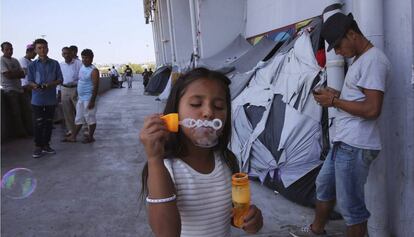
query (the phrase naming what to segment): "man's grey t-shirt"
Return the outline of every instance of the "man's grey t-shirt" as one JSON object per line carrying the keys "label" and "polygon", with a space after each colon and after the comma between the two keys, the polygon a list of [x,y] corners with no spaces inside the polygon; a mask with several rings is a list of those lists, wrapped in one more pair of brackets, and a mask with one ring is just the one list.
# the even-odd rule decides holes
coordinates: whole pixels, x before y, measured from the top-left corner
{"label": "man's grey t-shirt", "polygon": [[13,58],[9,58],[2,56],[1,57],[1,85],[3,90],[6,91],[12,91],[23,92],[20,79],[9,79],[4,76],[3,73],[8,71],[21,70],[21,67],[17,59]]}
{"label": "man's grey t-shirt", "polygon": [[[382,51],[377,48],[373,47],[366,52],[350,66],[346,75],[340,98],[341,99],[349,101],[365,101],[365,95],[362,91],[362,88],[385,92],[386,88],[386,82],[390,68],[390,62]],[[381,143],[377,119],[367,119],[352,115],[340,109],[338,115],[334,120],[335,134],[333,141],[340,141],[352,146],[364,149],[379,150],[381,149]]]}

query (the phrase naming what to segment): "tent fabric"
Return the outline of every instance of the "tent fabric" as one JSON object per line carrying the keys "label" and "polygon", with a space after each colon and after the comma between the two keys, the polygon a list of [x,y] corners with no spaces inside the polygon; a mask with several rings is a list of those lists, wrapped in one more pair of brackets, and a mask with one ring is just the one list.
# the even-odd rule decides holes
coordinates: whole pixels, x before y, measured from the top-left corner
{"label": "tent fabric", "polygon": [[[283,151],[279,159],[278,164],[281,179],[287,188],[289,186],[304,175],[322,163],[320,156],[322,149],[321,138],[322,140],[322,130],[321,125],[300,112],[287,104],[285,114],[285,120],[289,122],[284,123],[278,149]],[[319,107],[319,113],[321,113],[320,105]]]}
{"label": "tent fabric", "polygon": [[272,106],[270,110],[269,116],[266,122],[266,127],[267,129],[263,131],[263,133],[259,136],[259,140],[267,147],[268,147],[274,158],[278,162],[282,153],[282,151],[278,149],[278,147],[273,144],[280,144],[280,142],[282,131],[285,121],[285,116],[286,104],[282,100],[282,95],[275,95],[273,101]]}
{"label": "tent fabric", "polygon": [[230,44],[218,53],[210,57],[206,58],[201,58],[198,62],[198,66],[202,66],[212,70],[217,70],[221,68],[226,65],[227,65],[236,60],[241,56],[247,52],[252,47],[248,41],[246,41],[242,35],[238,35]]}
{"label": "tent fabric", "polygon": [[286,188],[281,180],[279,179],[277,175],[274,175],[274,178],[267,176],[264,182],[264,185],[278,192],[285,197],[294,202],[302,205],[310,207],[314,207],[316,202],[316,188],[315,181],[320,171],[322,164],[311,171],[291,185]]}
{"label": "tent fabric", "polygon": [[166,101],[168,99],[172,86],[172,79],[171,81],[172,72],[170,75],[167,83],[164,90],[163,91],[158,97],[161,101]]}
{"label": "tent fabric", "polygon": [[295,43],[295,47],[288,53],[287,58],[288,61],[280,72],[279,77],[274,86],[275,94],[283,94],[283,101],[290,104],[296,102],[300,93],[299,111],[301,111],[310,93],[313,80],[319,73],[321,69],[316,60],[308,33],[305,33],[303,37],[299,37]]}
{"label": "tent fabric", "polygon": [[245,73],[238,73],[231,76],[228,78],[231,80],[231,84],[229,85],[231,94],[231,98],[232,100],[234,99],[241,93],[255,73],[255,69]]}
{"label": "tent fabric", "polygon": [[162,93],[166,86],[171,72],[171,67],[169,66],[162,66],[156,70],[150,78],[149,82],[146,88],[145,87],[145,92],[154,95]]}
{"label": "tent fabric", "polygon": [[174,66],[173,65],[172,70],[169,76],[168,81],[164,89],[160,95],[159,94],[158,99],[162,101],[166,101],[168,98],[172,87],[174,83],[178,78],[180,74],[179,72],[179,68],[178,66]]}
{"label": "tent fabric", "polygon": [[320,123],[322,109],[309,95],[313,85],[323,83],[326,78],[320,73],[322,69],[318,65],[314,55],[310,36],[307,31],[303,31],[292,44],[293,48],[279,52],[271,59],[266,62],[261,62],[256,66],[248,84],[232,101],[233,119],[233,133],[230,148],[239,160],[241,165],[241,170],[248,173],[264,182],[267,176],[273,179],[276,174],[286,188],[296,182],[321,164],[320,156],[321,152],[322,129]]}
{"label": "tent fabric", "polygon": [[247,52],[231,63],[230,62],[230,67],[234,67],[234,70],[230,73],[242,73],[247,72],[256,66],[259,61],[263,60],[266,56],[278,43],[279,42],[273,41],[265,37],[263,37],[259,42],[247,51]]}
{"label": "tent fabric", "polygon": [[244,72],[239,73],[239,72],[234,73],[230,73],[229,78],[231,81],[230,87],[232,100],[236,98],[244,89],[250,82],[257,70],[261,69],[265,67],[270,63],[269,59],[277,53],[283,56],[287,51],[293,47],[293,40],[289,40],[282,44],[277,43],[273,49],[271,49],[263,59],[263,61],[258,61],[256,65],[250,71]]}

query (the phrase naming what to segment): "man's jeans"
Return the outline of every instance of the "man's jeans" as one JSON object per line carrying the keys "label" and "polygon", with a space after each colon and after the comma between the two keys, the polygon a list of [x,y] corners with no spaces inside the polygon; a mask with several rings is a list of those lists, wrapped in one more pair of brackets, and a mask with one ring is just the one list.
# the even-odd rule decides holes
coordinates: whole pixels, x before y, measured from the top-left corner
{"label": "man's jeans", "polygon": [[132,81],[133,77],[131,76],[126,76],[126,77],[128,84],[128,88],[132,88]]}
{"label": "man's jeans", "polygon": [[364,186],[366,182],[371,162],[376,158],[379,152],[378,150],[369,150],[357,148],[346,144],[342,142],[336,142],[330,150],[324,163],[316,180],[316,195],[318,200],[323,201],[332,201],[336,199],[338,207],[345,221],[348,226],[362,223],[368,220],[370,214],[365,205]]}
{"label": "man's jeans", "polygon": [[34,136],[35,146],[40,147],[48,146],[50,141],[52,132],[53,120],[55,109],[55,105],[45,106],[40,106],[32,105],[33,110]]}

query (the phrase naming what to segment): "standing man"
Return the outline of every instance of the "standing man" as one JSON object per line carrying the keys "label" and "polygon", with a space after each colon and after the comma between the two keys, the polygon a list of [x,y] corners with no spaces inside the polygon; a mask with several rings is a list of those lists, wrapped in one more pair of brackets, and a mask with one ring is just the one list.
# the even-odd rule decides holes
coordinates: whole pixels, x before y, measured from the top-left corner
{"label": "standing man", "polygon": [[47,41],[43,39],[36,39],[34,42],[35,50],[38,55],[38,59],[32,62],[28,67],[28,81],[32,88],[32,98],[31,102],[33,111],[35,143],[35,148],[33,154],[33,158],[39,158],[45,153],[54,154],[57,152],[49,146],[52,132],[53,118],[57,101],[56,90],[56,86],[62,83],[63,78],[59,63],[55,60],[51,59],[47,56],[49,50]]}
{"label": "standing man", "polygon": [[132,88],[132,84],[133,72],[131,68],[130,69],[129,65],[126,65],[126,68],[124,73],[125,73],[128,84],[128,88]]}
{"label": "standing man", "polygon": [[9,107],[11,116],[13,120],[13,126],[14,134],[19,137],[25,137],[31,135],[32,131],[31,124],[32,124],[30,115],[31,111],[30,106],[25,99],[23,90],[20,79],[25,77],[25,74],[18,61],[18,60],[12,57],[13,53],[13,47],[11,43],[7,42],[3,42],[1,45],[1,49],[4,55],[1,58],[1,85],[4,92],[5,97],[5,101]]}
{"label": "standing man", "polygon": [[110,68],[108,70],[108,74],[111,79],[111,88],[118,88],[119,86],[118,87],[118,82],[117,78],[114,77],[112,72]]}
{"label": "standing man", "polygon": [[112,66],[111,73],[111,77],[112,77],[118,81],[118,84],[119,88],[123,88],[122,83],[123,85],[123,80],[121,76],[120,78],[118,71],[114,68],[116,67]]}
{"label": "standing man", "polygon": [[145,89],[147,85],[149,80],[149,75],[150,77],[149,73],[145,67],[143,74],[142,72],[143,81],[144,89]]}
{"label": "standing man", "polygon": [[84,137],[83,143],[90,143],[95,141],[94,137],[94,133],[96,128],[96,117],[97,107],[96,103],[99,86],[99,72],[94,65],[92,65],[94,55],[91,49],[84,49],[81,54],[83,65],[80,70],[79,75],[78,88],[77,86],[78,96],[79,96],[76,108],[75,129],[74,133],[63,141],[70,142],[76,142],[77,135],[81,129],[83,124],[87,124],[89,127],[89,135]]}
{"label": "standing man", "polygon": [[77,98],[77,85],[79,78],[79,72],[82,65],[80,61],[75,59],[74,56],[69,47],[63,47],[62,50],[62,57],[65,59],[60,64],[63,76],[63,82],[61,86],[61,100],[66,127],[68,130],[65,136],[70,136],[74,132],[75,126],[74,121],[75,121]]}
{"label": "standing man", "polygon": [[71,45],[69,48],[72,53],[73,59],[78,60],[80,63],[81,61],[77,55],[78,51],[78,47],[74,45]]}
{"label": "standing man", "polygon": [[[26,96],[31,99],[31,90],[28,79],[27,72],[27,68],[28,66],[36,56],[37,55],[33,44],[28,44],[26,47],[26,55],[19,60],[20,64],[22,68],[25,73],[25,78],[21,79],[21,83],[24,90]],[[30,104],[30,99],[29,102]]]}
{"label": "standing man", "polygon": [[337,117],[333,120],[335,131],[333,139],[334,143],[321,169],[316,181],[316,194],[317,198],[315,218],[312,224],[296,231],[291,232],[292,236],[327,236],[324,228],[336,201],[347,226],[347,237],[364,237],[367,231],[367,220],[371,216],[365,205],[364,194],[364,186],[366,182],[371,162],[376,158],[381,148],[381,143],[377,120],[381,112],[386,85],[386,79],[390,68],[390,64],[387,58],[381,50],[375,47],[365,38],[351,14],[347,15],[337,13],[328,18],[322,27],[321,35],[329,44],[328,51],[334,49],[336,53],[353,60],[346,75],[341,93],[331,88],[320,89],[314,93],[314,98],[321,106],[337,108],[339,112]]}
{"label": "standing man", "polygon": [[[69,47],[72,53],[72,56],[74,60],[75,60],[77,64],[82,65],[82,61],[79,58],[77,54],[78,52],[78,47],[76,45],[72,45]],[[83,128],[83,132],[84,136],[88,136],[89,132],[88,130],[88,126],[84,126]]]}

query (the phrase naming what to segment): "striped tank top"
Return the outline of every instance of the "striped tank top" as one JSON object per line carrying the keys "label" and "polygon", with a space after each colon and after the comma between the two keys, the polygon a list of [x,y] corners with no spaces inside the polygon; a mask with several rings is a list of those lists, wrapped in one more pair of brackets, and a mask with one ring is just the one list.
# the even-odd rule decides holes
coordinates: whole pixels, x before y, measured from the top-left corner
{"label": "striped tank top", "polygon": [[231,226],[231,210],[232,206],[231,193],[231,172],[227,165],[223,162],[222,158],[216,152],[215,157],[215,168],[210,174],[201,174],[180,159],[168,159],[164,160],[164,164],[170,174],[175,186],[177,198],[177,205],[181,219],[181,237],[226,237],[230,236]]}
{"label": "striped tank top", "polygon": [[79,72],[79,79],[77,87],[78,96],[80,101],[88,101],[91,99],[93,90],[93,82],[91,76],[92,72],[96,67],[93,65],[86,67],[83,64]]}

